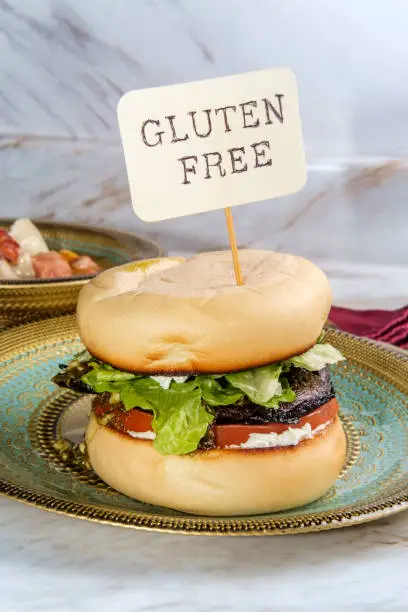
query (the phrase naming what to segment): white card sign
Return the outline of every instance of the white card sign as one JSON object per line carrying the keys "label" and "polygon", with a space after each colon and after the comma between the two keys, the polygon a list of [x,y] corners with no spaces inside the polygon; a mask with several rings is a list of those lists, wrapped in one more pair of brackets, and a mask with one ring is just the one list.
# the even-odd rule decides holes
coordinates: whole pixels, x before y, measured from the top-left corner
{"label": "white card sign", "polygon": [[305,183],[306,173],[296,83],[293,73],[284,67],[207,80],[128,92],[123,96],[118,105],[118,116],[134,210],[143,221],[158,221],[285,195],[300,190]]}

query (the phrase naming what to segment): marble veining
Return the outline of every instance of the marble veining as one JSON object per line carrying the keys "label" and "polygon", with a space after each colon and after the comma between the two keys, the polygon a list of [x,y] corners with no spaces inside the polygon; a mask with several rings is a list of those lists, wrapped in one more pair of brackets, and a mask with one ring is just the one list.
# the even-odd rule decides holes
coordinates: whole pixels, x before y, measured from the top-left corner
{"label": "marble veining", "polygon": [[[408,167],[406,160],[368,159],[347,160],[321,159],[309,165],[307,184],[301,192],[292,196],[234,208],[234,215],[237,237],[241,247],[269,249],[291,252],[310,258],[326,270],[332,280],[335,302],[364,307],[365,295],[377,300],[377,305],[390,308],[405,305],[408,291],[407,207]],[[142,222],[134,215],[131,205],[122,150],[119,145],[88,141],[74,141],[55,138],[0,137],[0,183],[1,187],[0,216],[28,216],[34,218],[75,222],[112,227],[140,233],[158,242],[171,254],[189,255],[195,252],[226,248],[228,244],[223,212],[218,211],[151,224]]]}

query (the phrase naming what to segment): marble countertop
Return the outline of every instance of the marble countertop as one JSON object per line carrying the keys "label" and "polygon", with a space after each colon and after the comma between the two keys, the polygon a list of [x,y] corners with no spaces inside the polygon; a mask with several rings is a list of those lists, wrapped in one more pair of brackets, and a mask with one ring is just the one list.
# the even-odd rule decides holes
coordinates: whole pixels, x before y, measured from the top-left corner
{"label": "marble countertop", "polygon": [[142,532],[90,523],[49,513],[6,499],[0,499],[0,542],[1,612],[118,610],[125,612],[175,611],[180,612],[216,612],[239,611],[251,612],[334,611],[407,611],[408,587],[406,572],[408,557],[408,516],[404,513],[366,525],[315,534],[269,537],[221,537],[183,536]]}

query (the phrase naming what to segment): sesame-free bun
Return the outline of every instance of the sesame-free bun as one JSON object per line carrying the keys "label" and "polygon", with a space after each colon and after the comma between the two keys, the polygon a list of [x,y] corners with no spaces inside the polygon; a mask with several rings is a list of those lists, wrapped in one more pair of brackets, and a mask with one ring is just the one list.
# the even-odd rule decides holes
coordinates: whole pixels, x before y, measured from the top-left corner
{"label": "sesame-free bun", "polygon": [[81,338],[88,350],[96,357],[118,368],[148,374],[156,373],[225,372],[256,367],[302,353],[315,344],[325,322],[331,305],[331,293],[328,280],[323,272],[311,262],[297,256],[266,251],[242,249],[238,252],[245,283],[241,286],[236,285],[230,251],[208,252],[197,255],[186,261],[174,258],[163,258],[152,263],[144,262],[142,268],[137,263],[110,269],[93,278],[81,291],[78,303],[78,319]]}
{"label": "sesame-free bun", "polygon": [[323,430],[312,438],[299,443],[295,446],[257,449],[218,449],[199,451],[185,455],[161,455],[150,440],[132,438],[98,423],[97,419],[92,414],[86,433],[87,451],[91,465],[102,480],[116,490],[132,498],[148,503],[167,507],[193,514],[214,515],[243,515],[273,512],[304,505],[322,496],[335,482],[343,466],[346,450],[346,441],[344,432],[338,416]]}

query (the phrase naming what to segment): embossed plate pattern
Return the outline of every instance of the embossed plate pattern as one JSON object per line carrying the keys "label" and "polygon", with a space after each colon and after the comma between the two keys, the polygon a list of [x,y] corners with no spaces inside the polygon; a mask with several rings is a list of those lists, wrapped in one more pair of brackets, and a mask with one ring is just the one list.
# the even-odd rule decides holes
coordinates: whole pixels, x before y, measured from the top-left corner
{"label": "embossed plate pattern", "polygon": [[208,535],[268,535],[317,531],[351,525],[367,521],[400,511],[408,507],[408,356],[402,351],[332,330],[328,332],[330,341],[344,352],[348,360],[333,368],[333,376],[341,406],[341,415],[348,439],[347,459],[341,476],[336,485],[321,499],[304,507],[273,514],[242,517],[216,517],[193,516],[131,500],[111,490],[94,475],[71,468],[54,452],[52,444],[62,420],[74,409],[79,397],[70,392],[57,390],[50,380],[60,361],[68,359],[81,348],[73,315],[30,324],[4,332],[0,337],[0,493],[42,508],[81,518],[134,528]]}

